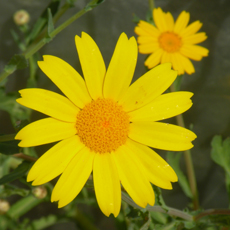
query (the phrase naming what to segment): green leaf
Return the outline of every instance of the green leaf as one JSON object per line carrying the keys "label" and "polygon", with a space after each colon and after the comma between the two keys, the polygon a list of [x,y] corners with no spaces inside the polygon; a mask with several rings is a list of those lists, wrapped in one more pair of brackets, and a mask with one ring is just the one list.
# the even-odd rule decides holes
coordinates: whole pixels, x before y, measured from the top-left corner
{"label": "green leaf", "polygon": [[183,190],[187,197],[191,198],[193,197],[192,194],[188,181],[186,177],[182,171],[180,167],[180,161],[182,154],[183,153],[178,153],[168,152],[166,157],[168,162],[169,162],[169,165],[173,168],[176,173],[178,177],[178,182]]}
{"label": "green leaf", "polygon": [[7,183],[8,183],[15,180],[20,178],[26,174],[27,172],[31,167],[33,163],[29,162],[23,161],[18,167],[11,172],[0,179],[0,185]]}
{"label": "green leaf", "polygon": [[132,21],[137,24],[139,23],[140,19],[136,14],[133,14],[133,17]]}
{"label": "green leaf", "polygon": [[51,11],[48,7],[47,12],[48,10],[48,30],[47,28],[48,37],[51,37],[51,33],[54,31],[54,27],[52,15]]}
{"label": "green leaf", "polygon": [[230,177],[230,138],[226,138],[222,143],[222,139],[221,136],[215,136],[212,140],[211,144],[212,148],[211,155],[212,160],[222,167],[225,171],[228,177]]}
{"label": "green leaf", "polygon": [[84,11],[88,11],[91,10],[95,7],[99,5],[105,1],[106,0],[95,0],[90,2],[89,2],[84,9],[86,10]]}
{"label": "green leaf", "polygon": [[8,73],[12,73],[17,69],[23,69],[28,67],[28,62],[25,57],[24,55],[20,54],[15,54],[11,59],[7,65],[5,66],[4,70]]}
{"label": "green leaf", "polygon": [[167,222],[167,215],[163,213],[157,212],[151,212],[151,217],[154,221],[152,222],[157,222],[161,224],[166,224]]}
{"label": "green leaf", "polygon": [[27,39],[27,43],[28,43],[34,40],[42,30],[45,26],[48,20],[47,15],[47,9],[48,7],[51,11],[52,15],[55,15],[57,12],[60,4],[60,0],[53,0],[45,9],[41,15],[37,20],[33,27],[33,29],[29,35],[26,39]]}
{"label": "green leaf", "polygon": [[4,154],[5,155],[11,155],[19,152],[20,148],[18,145],[18,143],[21,141],[15,140],[11,140],[13,141],[1,142],[0,143],[0,153]]}

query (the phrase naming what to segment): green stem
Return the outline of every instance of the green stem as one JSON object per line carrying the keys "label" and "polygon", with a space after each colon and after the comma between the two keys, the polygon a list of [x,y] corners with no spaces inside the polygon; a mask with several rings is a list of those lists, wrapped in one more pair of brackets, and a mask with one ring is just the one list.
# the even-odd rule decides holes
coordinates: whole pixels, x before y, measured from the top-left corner
{"label": "green stem", "polygon": [[0,135],[0,142],[3,142],[15,140],[14,138],[16,134],[9,134],[7,135]]}
{"label": "green stem", "polygon": [[[38,43],[34,44],[33,42],[23,54],[27,60],[29,58],[39,50],[54,37],[64,29],[77,19],[86,13],[91,10],[98,5],[99,5],[100,1],[101,0],[93,0],[87,4],[83,9],[74,15],[50,33],[49,38],[46,37],[46,33],[44,36]],[[0,75],[0,82],[2,81],[12,73],[16,70],[16,68],[10,72],[7,72],[4,68],[4,70]],[[59,15],[58,16],[59,18]]]}
{"label": "green stem", "polygon": [[33,196],[34,195],[30,195],[24,198],[23,198],[17,202],[13,205],[11,207],[7,213],[7,215],[13,219],[17,219],[26,213],[34,207],[38,205],[40,203],[44,201],[44,199],[39,199]]}
{"label": "green stem", "polygon": [[154,1],[155,0],[148,0],[149,4],[149,7],[151,11],[152,12],[155,6]]}
{"label": "green stem", "polygon": [[[197,188],[196,179],[193,164],[190,150],[186,150],[185,152],[184,150],[184,156],[187,172],[189,183],[191,190],[193,198],[193,205],[195,210],[197,210],[199,207],[198,193]],[[176,115],[177,124],[182,127],[186,127],[185,126],[182,114],[181,114],[177,116]],[[174,86],[173,83],[170,87],[171,92],[175,92],[176,91]]]}

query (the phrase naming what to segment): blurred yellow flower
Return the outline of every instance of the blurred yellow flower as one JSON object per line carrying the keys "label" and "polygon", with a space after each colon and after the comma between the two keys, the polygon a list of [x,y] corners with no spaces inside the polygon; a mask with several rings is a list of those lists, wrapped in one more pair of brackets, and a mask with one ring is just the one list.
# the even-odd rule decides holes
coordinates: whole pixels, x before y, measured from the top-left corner
{"label": "blurred yellow flower", "polygon": [[79,193],[88,179],[92,171],[95,191],[98,203],[103,213],[108,216],[112,213],[115,217],[119,214],[121,203],[121,184],[134,201],[140,206],[144,208],[147,204],[154,205],[155,199],[151,183],[165,189],[172,189],[171,182],[177,181],[177,176],[171,167],[154,151],[147,146],[155,148],[176,151],[181,151],[192,148],[191,141],[195,139],[196,135],[187,129],[159,121],[182,113],[190,108],[192,104],[191,100],[192,92],[175,92],[161,95],[172,83],[177,76],[176,71],[171,70],[171,63],[162,64],[148,72],[130,86],[136,64],[138,51],[135,37],[129,39],[123,32],[118,41],[112,58],[107,71],[102,56],[98,47],[91,37],[87,33],[82,33],[82,37],[75,36],[76,45],[85,81],[74,68],[64,61],[56,57],[47,55],[43,56],[44,60],[38,62],[39,67],[59,88],[65,96],[43,89],[26,89],[20,90],[21,98],[16,100],[20,104],[43,113],[50,117],[33,122],[19,131],[15,138],[21,140],[18,146],[25,147],[35,146],[60,141],[39,158],[30,170],[27,180],[33,181],[32,185],[41,185],[62,174],[54,188],[51,199],[53,201],[59,201],[59,207],[63,207],[72,201]]}
{"label": "blurred yellow flower", "polygon": [[201,28],[202,24],[198,21],[196,21],[191,24],[187,26],[190,18],[190,14],[188,12],[182,11],[175,23],[173,18],[170,12],[164,13],[161,8],[153,9],[153,17],[156,27],[146,22],[141,20],[135,28],[135,32],[138,36],[137,40],[139,44],[139,52],[143,54],[151,54],[145,61],[145,65],[150,69],[159,64],[160,63],[164,63],[171,62],[174,70],[177,70],[179,75],[186,73],[191,74],[195,72],[194,67],[192,63],[189,59],[200,61],[203,57],[207,56],[209,51],[205,48],[197,45],[195,45],[207,39],[205,32],[196,33]]}

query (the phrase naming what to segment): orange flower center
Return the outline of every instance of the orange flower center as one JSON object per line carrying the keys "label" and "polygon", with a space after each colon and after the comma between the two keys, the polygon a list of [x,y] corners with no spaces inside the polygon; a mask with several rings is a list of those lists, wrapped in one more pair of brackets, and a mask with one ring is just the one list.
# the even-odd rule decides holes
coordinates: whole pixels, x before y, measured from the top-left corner
{"label": "orange flower center", "polygon": [[81,141],[89,148],[93,151],[99,153],[106,153],[114,151],[120,146],[126,143],[129,130],[129,119],[128,115],[117,103],[110,99],[102,99],[100,98],[94,101],[93,101],[88,104],[79,112],[77,116],[77,120],[76,124],[77,132]]}
{"label": "orange flower center", "polygon": [[180,37],[176,34],[172,32],[165,32],[161,34],[158,39],[159,41],[160,47],[164,50],[170,53],[177,52],[180,48],[182,46],[182,42]]}

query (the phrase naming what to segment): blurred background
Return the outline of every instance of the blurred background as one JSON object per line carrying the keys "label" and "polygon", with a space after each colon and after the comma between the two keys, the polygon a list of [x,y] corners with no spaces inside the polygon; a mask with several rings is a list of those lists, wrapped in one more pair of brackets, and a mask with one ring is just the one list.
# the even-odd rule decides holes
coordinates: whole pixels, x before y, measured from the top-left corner
{"label": "blurred background", "polygon": [[[220,135],[224,138],[230,136],[230,0],[189,0],[185,1],[177,0],[155,0],[155,7],[161,7],[164,12],[170,11],[175,20],[183,9],[190,13],[190,23],[199,20],[204,24],[199,31],[207,33],[208,39],[200,44],[210,50],[209,56],[198,62],[193,61],[196,73],[189,75],[184,75],[181,90],[194,92],[192,108],[184,114],[185,123],[188,128],[193,123],[193,131],[199,136],[194,142],[194,147],[191,151],[198,185],[200,203],[203,208],[227,208],[228,198],[224,182],[225,178],[223,170],[212,161],[210,156],[211,146],[211,141],[214,135]],[[97,43],[101,51],[107,66],[110,60],[119,35],[124,31],[129,37],[135,36],[134,31],[135,24],[133,20],[134,14],[142,20],[146,20],[146,15],[149,10],[148,0],[105,0],[105,2],[81,17],[60,33],[40,50],[40,55],[47,54],[57,56],[71,64],[77,71],[81,73],[80,65],[74,42],[74,35],[80,35],[82,31],[89,34]],[[46,0],[0,0],[0,72],[15,53],[20,53],[18,46],[14,41],[11,33],[12,29],[20,34],[18,29],[13,20],[14,13],[22,8],[30,14],[30,28],[50,2]],[[79,209],[88,215],[99,229],[115,229],[113,217],[106,218],[96,205],[92,207],[86,204],[77,203]],[[168,206],[180,209],[185,208],[190,202],[176,182],[172,191],[163,191],[163,196]],[[26,81],[29,76],[29,69],[18,70],[8,77],[6,88],[7,93],[19,90],[26,87]],[[56,204],[48,202],[39,205],[25,216],[34,219],[54,213],[61,213]],[[0,110],[0,134],[10,134],[15,132],[8,113]],[[55,85],[39,70],[37,75],[38,87],[59,92]],[[73,8],[69,9],[65,15],[58,21],[57,26],[84,7],[90,1],[84,0],[78,0]],[[144,65],[145,55],[139,54],[134,79],[138,78],[146,72]],[[72,230],[79,229],[76,223],[69,222],[46,228],[48,230],[67,228]],[[36,149],[40,155],[51,146],[47,145]],[[38,112],[32,112],[32,120],[36,120],[42,117]],[[9,203],[14,203],[19,196],[12,196]],[[180,166],[185,170],[183,159]]]}

